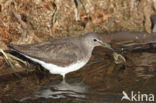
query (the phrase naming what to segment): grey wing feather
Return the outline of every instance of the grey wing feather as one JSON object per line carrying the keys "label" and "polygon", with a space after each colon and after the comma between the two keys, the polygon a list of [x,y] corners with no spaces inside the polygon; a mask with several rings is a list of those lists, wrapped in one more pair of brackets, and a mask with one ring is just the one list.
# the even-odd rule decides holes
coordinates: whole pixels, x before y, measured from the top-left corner
{"label": "grey wing feather", "polygon": [[75,62],[78,58],[77,54],[78,55],[81,52],[79,48],[76,44],[72,44],[74,43],[68,41],[68,42],[65,40],[56,40],[58,41],[52,40],[54,41],[45,42],[37,44],[29,45],[13,46],[12,49],[16,50],[16,51],[21,53],[22,54],[38,59],[42,60],[48,63],[53,63],[57,65],[66,66],[70,64]]}

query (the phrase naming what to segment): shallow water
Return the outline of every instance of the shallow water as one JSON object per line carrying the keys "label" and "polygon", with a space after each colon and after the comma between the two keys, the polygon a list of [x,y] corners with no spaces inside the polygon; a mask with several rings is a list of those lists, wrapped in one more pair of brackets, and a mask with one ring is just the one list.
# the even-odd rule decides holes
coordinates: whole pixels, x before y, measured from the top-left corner
{"label": "shallow water", "polygon": [[[37,79],[28,78],[25,82],[23,79],[12,82],[12,86],[10,83],[10,89],[2,97],[2,102],[7,103],[49,103],[106,103],[130,103],[126,100],[121,101],[123,94],[122,92],[124,91],[130,96],[132,91],[138,95],[145,94],[152,94],[156,95],[156,52],[136,52],[126,53],[122,54],[127,58],[127,66],[121,65],[123,64],[117,65],[113,64],[113,59],[111,53],[107,52],[101,48],[96,48],[93,53],[92,57],[88,64],[83,68],[77,72],[71,73],[66,77],[66,82],[62,82],[61,77],[59,76],[51,75],[46,78],[46,82],[42,80],[42,83],[37,83]],[[47,78],[52,78],[54,79],[47,80]],[[24,85],[23,81],[26,83]],[[129,102],[133,103],[134,101]],[[146,102],[144,98],[144,102]],[[155,103],[156,102],[155,96]]]}

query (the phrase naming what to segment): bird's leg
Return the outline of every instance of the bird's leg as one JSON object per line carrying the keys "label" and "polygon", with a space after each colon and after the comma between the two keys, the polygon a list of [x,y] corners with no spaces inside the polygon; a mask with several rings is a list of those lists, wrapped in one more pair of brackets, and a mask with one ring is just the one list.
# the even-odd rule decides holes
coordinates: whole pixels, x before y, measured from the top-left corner
{"label": "bird's leg", "polygon": [[65,74],[62,74],[63,79],[62,83],[66,83],[65,76]]}

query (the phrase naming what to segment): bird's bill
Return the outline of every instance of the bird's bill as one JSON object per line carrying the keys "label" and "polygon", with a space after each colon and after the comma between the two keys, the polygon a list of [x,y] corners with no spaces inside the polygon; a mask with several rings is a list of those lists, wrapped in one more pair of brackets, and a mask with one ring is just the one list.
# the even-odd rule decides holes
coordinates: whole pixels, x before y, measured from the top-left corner
{"label": "bird's bill", "polygon": [[98,41],[102,46],[111,50],[114,51],[114,49],[108,44],[104,42]]}

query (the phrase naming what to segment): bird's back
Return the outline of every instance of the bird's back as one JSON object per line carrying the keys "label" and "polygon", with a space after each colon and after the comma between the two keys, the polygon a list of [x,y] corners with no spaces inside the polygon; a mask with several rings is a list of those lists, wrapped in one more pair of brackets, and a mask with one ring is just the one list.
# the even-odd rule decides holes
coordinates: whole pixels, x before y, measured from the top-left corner
{"label": "bird's back", "polygon": [[67,66],[70,64],[71,64],[87,55],[82,48],[84,47],[82,46],[80,41],[79,38],[70,38],[66,37],[66,38],[53,39],[45,42],[33,44],[23,45],[17,45],[11,46],[9,47],[16,51],[25,56],[29,56],[33,58],[41,60],[47,63],[54,63],[54,64],[62,66],[62,67]]}

